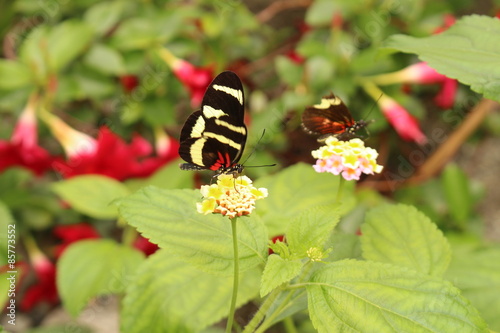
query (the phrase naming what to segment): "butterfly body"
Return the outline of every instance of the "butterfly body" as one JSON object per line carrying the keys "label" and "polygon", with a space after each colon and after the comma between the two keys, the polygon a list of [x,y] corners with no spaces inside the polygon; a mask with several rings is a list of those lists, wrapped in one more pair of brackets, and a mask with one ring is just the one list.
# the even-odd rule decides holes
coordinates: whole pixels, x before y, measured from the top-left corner
{"label": "butterfly body", "polygon": [[358,121],[354,121],[347,107],[340,98],[331,93],[331,94],[322,98],[321,103],[306,108],[302,116],[302,126],[307,133],[315,135],[319,135],[318,141],[323,141],[330,136],[334,136],[343,141],[347,141],[357,137],[356,132],[370,123],[363,120]]}
{"label": "butterfly body", "polygon": [[191,114],[186,121],[181,131],[179,154],[187,163],[179,165],[182,170],[213,170],[217,175],[225,173],[239,174],[243,170],[243,166],[239,162],[246,143],[247,131],[244,121],[244,95],[241,81],[235,73],[226,71],[219,74],[208,87],[202,101],[201,109]]}

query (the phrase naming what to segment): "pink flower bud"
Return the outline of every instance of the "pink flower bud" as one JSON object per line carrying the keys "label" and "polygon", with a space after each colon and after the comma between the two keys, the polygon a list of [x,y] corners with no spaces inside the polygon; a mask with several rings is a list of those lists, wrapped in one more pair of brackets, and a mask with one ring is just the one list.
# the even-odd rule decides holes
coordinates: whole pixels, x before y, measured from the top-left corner
{"label": "pink flower bud", "polygon": [[406,109],[405,109],[393,99],[384,95],[377,101],[385,117],[394,128],[401,138],[408,141],[413,141],[419,144],[424,144],[427,140],[425,136],[420,129],[417,119],[410,115]]}

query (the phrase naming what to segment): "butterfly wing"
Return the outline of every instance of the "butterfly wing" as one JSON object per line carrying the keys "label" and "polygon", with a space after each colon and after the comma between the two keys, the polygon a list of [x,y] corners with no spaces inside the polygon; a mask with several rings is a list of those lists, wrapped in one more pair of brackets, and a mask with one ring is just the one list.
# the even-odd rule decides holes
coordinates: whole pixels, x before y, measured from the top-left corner
{"label": "butterfly wing", "polygon": [[189,116],[181,132],[179,154],[194,169],[203,169],[218,170],[222,167],[226,169],[235,165],[241,157],[246,142],[247,130],[244,121],[244,97],[242,84],[236,73],[225,71],[218,75],[208,87],[203,98],[201,109]]}
{"label": "butterfly wing", "polygon": [[347,107],[340,98],[331,93],[330,95],[323,97],[320,104],[307,107],[302,116],[302,125],[305,130],[311,134],[319,135],[336,134],[340,134],[346,131],[350,127],[354,126],[355,122],[352,117]]}

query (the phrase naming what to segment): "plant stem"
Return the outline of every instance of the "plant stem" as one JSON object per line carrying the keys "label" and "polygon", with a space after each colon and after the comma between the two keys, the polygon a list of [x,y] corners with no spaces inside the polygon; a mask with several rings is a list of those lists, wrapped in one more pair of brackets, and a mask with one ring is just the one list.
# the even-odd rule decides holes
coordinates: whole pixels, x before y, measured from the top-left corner
{"label": "plant stem", "polygon": [[238,250],[237,227],[237,216],[236,218],[231,219],[231,223],[233,243],[234,262],[233,285],[232,297],[231,302],[226,329],[226,333],[230,333],[231,332],[234,320],[234,316],[236,308],[236,303],[238,290],[239,280],[239,257]]}
{"label": "plant stem", "polygon": [[341,200],[342,196],[343,189],[345,181],[343,177],[340,174],[339,176],[339,182],[337,195],[336,200],[337,204],[339,204]]}
{"label": "plant stem", "polygon": [[247,325],[244,330],[243,333],[247,333],[254,332],[260,323],[261,323],[269,309],[281,292],[282,291],[278,288],[271,292],[252,319]]}

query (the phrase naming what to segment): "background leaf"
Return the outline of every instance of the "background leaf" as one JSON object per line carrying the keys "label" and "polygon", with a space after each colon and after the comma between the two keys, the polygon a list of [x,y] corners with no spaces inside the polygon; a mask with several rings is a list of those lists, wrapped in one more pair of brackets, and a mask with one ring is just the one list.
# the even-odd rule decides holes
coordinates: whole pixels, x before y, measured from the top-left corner
{"label": "background leaf", "polygon": [[80,241],[69,246],[58,261],[57,270],[57,284],[59,293],[66,309],[71,315],[76,316],[85,306],[89,299],[98,295],[114,294],[124,292],[126,285],[131,281],[131,277],[145,256],[137,250],[121,245],[110,240],[89,240],[87,241]]}
{"label": "background leaf", "polygon": [[[195,265],[202,270],[216,274],[229,275],[233,274],[233,254],[231,224],[228,218],[216,214],[202,215],[196,211],[196,202],[201,200],[200,192],[196,190],[163,190],[155,187],[149,186],[120,201],[119,208],[119,213],[126,221],[154,243],[174,254],[178,255],[180,259]],[[264,263],[267,255],[267,235],[265,227],[259,217],[252,215],[238,218],[238,235],[240,262],[240,270],[244,271]]]}
{"label": "background leaf", "polygon": [[369,260],[385,262],[408,267],[425,274],[440,276],[445,272],[451,259],[451,253],[449,245],[442,233],[428,218],[414,207],[400,204],[396,205],[385,204],[369,211],[366,216],[366,222],[362,226],[361,244],[364,258]]}
{"label": "background leaf", "polygon": [[339,217],[338,210],[332,205],[328,206],[317,206],[302,212],[300,215],[291,221],[286,232],[286,239],[292,253],[297,255],[302,258],[307,257],[306,252],[312,247],[316,247],[321,249],[327,239],[330,237],[333,230],[339,221]]}
{"label": "background leaf", "polygon": [[[307,165],[302,163],[298,163],[279,172],[273,175],[263,177],[255,181],[255,186],[267,188],[270,194],[268,198],[258,203],[256,211],[264,220],[271,236],[284,234],[289,222],[304,210],[308,209],[315,206],[332,204],[335,203],[337,193],[339,178],[331,174],[315,172],[311,165]],[[355,201],[352,195],[352,186],[355,184],[347,182],[344,187],[342,201],[339,207],[339,214],[343,214],[351,209]]]}
{"label": "background leaf", "polygon": [[48,36],[48,44],[47,48],[49,56],[50,66],[54,71],[59,71],[71,61],[81,54],[91,41],[93,34],[92,28],[87,24],[83,22],[74,20],[67,20],[57,26],[51,30]]}
{"label": "background leaf", "polygon": [[459,290],[446,281],[403,268],[381,263],[346,260],[330,264],[314,273],[307,287],[309,310],[312,321],[318,332],[383,332],[387,333],[412,332],[432,332],[449,333],[462,332],[488,332],[486,325],[475,308],[470,305],[469,301],[462,297]]}
{"label": "background leaf", "polygon": [[463,237],[459,238],[455,237],[452,242],[453,256],[449,269],[446,273],[446,277],[459,288],[462,292],[480,312],[492,330],[500,331],[500,318],[499,314],[500,304],[500,247],[496,246],[488,246],[477,244],[469,244]]}
{"label": "background leaf", "polygon": [[31,72],[27,66],[22,63],[8,60],[0,59],[0,89],[8,90],[12,90],[21,88],[29,85],[34,83],[34,78]]}
{"label": "background leaf", "polygon": [[416,53],[422,61],[426,61],[432,67],[442,74],[456,79],[465,84],[470,85],[472,90],[482,94],[487,98],[500,101],[500,61],[499,57],[500,51],[500,20],[494,17],[471,15],[462,18],[447,30],[439,34],[423,38],[418,38],[401,35],[392,35],[385,44],[386,47],[408,53]]}
{"label": "background leaf", "polygon": [[117,51],[103,44],[94,44],[90,49],[86,55],[84,61],[88,66],[93,68],[102,73],[114,75],[118,76],[126,73],[124,61],[122,55]]}
{"label": "background leaf", "polygon": [[[232,277],[225,277],[215,276],[199,270],[192,266],[180,260],[167,251],[160,250],[146,260],[139,270],[139,274],[135,278],[134,283],[129,286],[123,305],[123,312],[121,318],[122,333],[136,333],[149,332],[153,333],[172,332],[198,332],[205,327],[222,319],[228,312],[232,290]],[[259,282],[259,273],[251,270],[241,275],[240,287],[238,291],[237,308],[256,296]]]}
{"label": "background leaf", "polygon": [[[15,229],[16,225],[11,213],[7,206],[0,200],[0,229],[1,227],[0,236],[0,265],[4,265],[7,264],[9,239],[13,239],[15,241],[17,237],[18,230]],[[9,238],[10,235],[14,235],[15,238]],[[14,225],[14,229],[11,229],[10,225]]]}
{"label": "background leaf", "polygon": [[281,258],[280,256],[275,254],[276,255],[270,255],[266,264],[264,271],[262,275],[262,279],[260,293],[261,297],[263,297],[280,285],[289,281],[298,275],[302,271],[303,263],[299,260],[290,260]]}
{"label": "background leaf", "polygon": [[97,175],[82,175],[53,184],[53,191],[59,195],[62,199],[66,201],[76,210],[82,213],[96,218],[109,219],[117,216],[117,207],[110,203],[116,199],[126,196],[129,192],[126,186],[118,181],[108,177]]}

